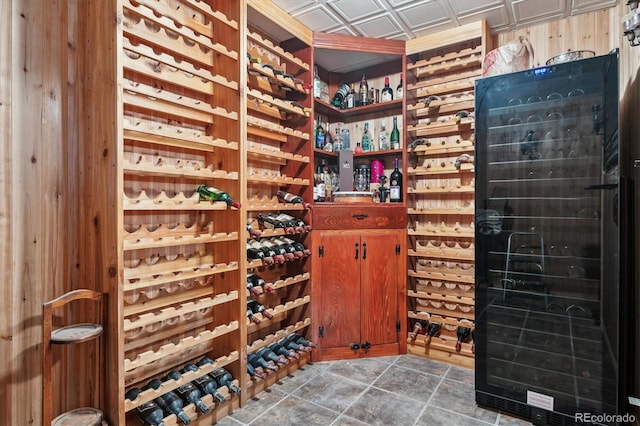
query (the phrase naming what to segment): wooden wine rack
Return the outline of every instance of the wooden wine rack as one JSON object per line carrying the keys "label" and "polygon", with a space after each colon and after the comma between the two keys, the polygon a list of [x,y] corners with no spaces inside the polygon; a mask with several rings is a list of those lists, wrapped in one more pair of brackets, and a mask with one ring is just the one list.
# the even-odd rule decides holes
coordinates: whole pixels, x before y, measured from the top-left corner
{"label": "wooden wine rack", "polygon": [[[249,22],[246,34],[247,58],[243,58],[247,69],[246,110],[246,195],[243,203],[246,207],[246,223],[261,234],[252,238],[258,241],[286,235],[282,229],[270,229],[260,224],[258,214],[285,212],[310,224],[311,216],[301,204],[284,203],[275,196],[279,189],[301,196],[307,201],[312,201],[312,147],[309,141],[312,127],[309,85],[312,79],[310,63],[312,50],[304,40],[311,38],[311,33],[285,14],[278,14],[275,7],[265,11],[264,2],[248,0],[247,6],[279,26],[283,20],[289,23],[287,30],[295,28],[308,32],[308,37],[298,37],[304,47],[293,53],[277,44]],[[295,332],[309,338],[311,291],[310,261],[308,257],[289,260],[280,265],[267,266],[260,260],[248,260],[243,264],[247,274],[255,273],[265,280],[271,291],[258,290],[255,295],[243,292],[242,301],[254,299],[265,306],[269,319],[260,313],[254,314],[259,324],[243,319],[247,332],[246,353],[251,354]],[[309,361],[307,353],[274,371],[255,368],[268,375],[263,379],[252,377],[245,373],[245,389],[242,398],[248,400]],[[310,246],[309,232],[297,232],[285,236]]]}
{"label": "wooden wine rack", "polygon": [[472,340],[463,342],[460,349],[456,349],[456,331],[460,326],[472,328],[475,314],[474,287],[474,196],[475,192],[473,175],[474,135],[474,80],[480,76],[482,59],[490,47],[486,23],[478,22],[447,32],[407,41],[406,127],[409,156],[407,168],[408,260],[407,300],[408,304],[408,332],[418,320],[440,323],[440,331],[429,339],[422,333],[414,339],[407,337],[407,349],[409,353],[446,361],[473,368]]}

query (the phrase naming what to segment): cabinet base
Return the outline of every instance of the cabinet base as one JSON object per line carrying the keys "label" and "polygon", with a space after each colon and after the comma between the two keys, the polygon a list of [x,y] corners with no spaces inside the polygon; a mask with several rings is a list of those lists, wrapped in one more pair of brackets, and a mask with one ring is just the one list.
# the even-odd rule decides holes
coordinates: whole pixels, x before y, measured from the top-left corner
{"label": "cabinet base", "polygon": [[319,347],[314,355],[314,361],[323,361],[349,359],[354,359],[371,357],[401,355],[400,345],[395,343],[393,344],[375,345],[366,350],[361,349],[353,350],[347,347],[331,348],[323,349]]}
{"label": "cabinet base", "polygon": [[427,349],[424,345],[414,344],[407,344],[407,353],[410,354],[420,356],[425,358],[432,359],[467,368],[474,369],[475,365],[475,358],[462,354],[455,353],[435,348],[431,346]]}

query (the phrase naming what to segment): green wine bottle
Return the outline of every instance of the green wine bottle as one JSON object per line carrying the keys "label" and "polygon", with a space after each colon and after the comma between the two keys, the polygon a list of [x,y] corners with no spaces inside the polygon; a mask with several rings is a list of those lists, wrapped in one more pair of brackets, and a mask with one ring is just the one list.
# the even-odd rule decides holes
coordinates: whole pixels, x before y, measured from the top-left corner
{"label": "green wine bottle", "polygon": [[207,200],[212,202],[219,201],[224,201],[228,205],[239,209],[241,206],[241,204],[230,197],[229,194],[219,189],[204,184],[200,184],[196,190],[200,196],[200,200]]}

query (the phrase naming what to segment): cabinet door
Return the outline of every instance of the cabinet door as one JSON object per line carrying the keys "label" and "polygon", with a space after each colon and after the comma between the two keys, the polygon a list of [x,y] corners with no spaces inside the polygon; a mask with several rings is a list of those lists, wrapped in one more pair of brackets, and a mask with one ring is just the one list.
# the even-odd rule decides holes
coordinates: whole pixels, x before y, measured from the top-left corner
{"label": "cabinet door", "polygon": [[383,344],[396,343],[398,339],[398,332],[396,326],[398,319],[398,286],[401,270],[401,243],[398,230],[392,230],[376,231],[372,230],[363,232],[361,236],[361,244],[363,248],[361,274],[361,333],[362,341],[368,341],[373,346]]}
{"label": "cabinet door", "polygon": [[361,315],[360,302],[361,293],[360,286],[360,259],[363,254],[358,233],[328,231],[321,233],[320,245],[323,249],[323,255],[318,259],[319,271],[314,271],[314,275],[318,272],[321,298],[320,309],[320,326],[324,328],[324,335],[321,342],[323,348],[349,347],[350,343],[360,343],[360,319]]}

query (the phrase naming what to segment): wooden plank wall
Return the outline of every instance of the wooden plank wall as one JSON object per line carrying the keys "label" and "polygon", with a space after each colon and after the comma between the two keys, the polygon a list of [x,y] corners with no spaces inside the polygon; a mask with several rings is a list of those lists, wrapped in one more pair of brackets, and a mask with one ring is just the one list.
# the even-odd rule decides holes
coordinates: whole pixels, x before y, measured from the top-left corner
{"label": "wooden plank wall", "polygon": [[[42,303],[71,289],[85,286],[79,272],[79,237],[76,225],[79,221],[79,170],[76,90],[77,80],[76,64],[81,50],[76,39],[78,0],[2,0],[0,4],[0,144],[0,312],[0,416],[0,425],[41,424],[41,322]],[[633,140],[631,158],[640,158],[637,140],[639,136],[640,88],[638,80],[640,67],[640,47],[631,48],[621,34],[621,18],[628,10],[626,5],[621,4],[607,11],[576,16],[556,23],[534,26],[496,36],[499,45],[527,33],[535,48],[537,63],[543,63],[550,57],[567,49],[591,49],[603,54],[615,47],[621,48],[621,68],[623,137]],[[60,388],[80,389],[73,383],[62,383]],[[83,391],[73,391],[66,398],[83,395]],[[82,372],[70,376],[83,377]],[[76,401],[68,400],[71,407]]]}

